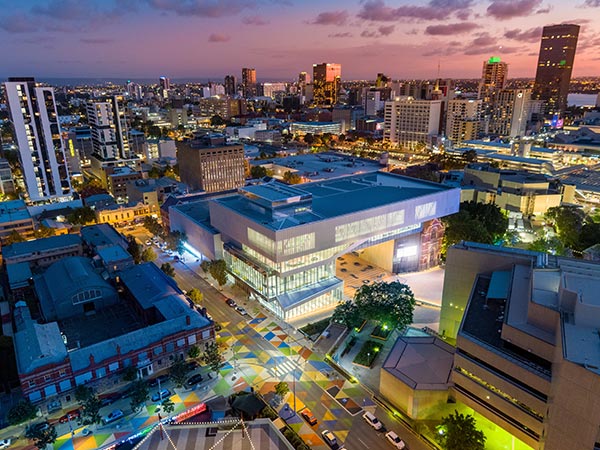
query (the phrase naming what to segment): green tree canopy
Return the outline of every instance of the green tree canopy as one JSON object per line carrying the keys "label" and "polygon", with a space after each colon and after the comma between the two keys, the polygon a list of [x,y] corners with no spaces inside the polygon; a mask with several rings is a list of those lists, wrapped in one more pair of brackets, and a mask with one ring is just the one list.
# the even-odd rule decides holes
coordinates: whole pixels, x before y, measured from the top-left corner
{"label": "green tree canopy", "polygon": [[580,246],[579,240],[581,231],[584,224],[585,214],[581,208],[569,205],[561,205],[563,206],[549,208],[546,214],[546,218],[554,224],[559,238],[565,247],[578,250]]}
{"label": "green tree canopy", "polygon": [[333,320],[344,323],[350,328],[358,327],[365,320],[374,320],[391,328],[401,330],[412,323],[415,304],[414,294],[408,286],[396,281],[390,283],[380,282],[362,286],[356,291],[353,301],[346,301],[337,306],[333,314]]}
{"label": "green tree canopy", "polygon": [[463,240],[488,244],[492,244],[502,238],[506,232],[508,227],[508,219],[495,204],[487,203],[482,203],[470,201],[461,203],[459,212],[442,219],[446,227],[443,245],[443,254],[451,246]]}
{"label": "green tree canopy", "polygon": [[143,220],[143,224],[146,229],[152,234],[156,236],[161,236],[163,232],[163,228],[156,218],[149,216],[145,216]]}
{"label": "green tree canopy", "polygon": [[34,440],[34,445],[40,450],[44,450],[46,446],[55,442],[58,436],[55,427],[52,425],[45,429],[40,429],[32,426],[27,429],[25,435],[29,439]]}
{"label": "green tree canopy", "polygon": [[275,393],[281,397],[284,397],[289,391],[289,387],[287,382],[281,381],[274,386],[275,389]]}
{"label": "green tree canopy", "polygon": [[14,230],[9,233],[9,234],[4,240],[4,245],[9,245],[20,242],[24,242],[25,238],[15,230]]}
{"label": "green tree canopy", "polygon": [[192,345],[188,350],[188,357],[193,360],[194,360],[200,357],[201,355],[201,353],[199,347],[196,345]]}
{"label": "green tree canopy", "polygon": [[210,118],[211,126],[221,126],[225,125],[226,122],[224,120],[220,115],[215,115]]}
{"label": "green tree canopy", "polygon": [[171,265],[170,263],[163,263],[160,268],[164,273],[171,277],[175,277],[175,270]]}
{"label": "green tree canopy", "polygon": [[38,407],[32,404],[32,402],[27,399],[22,399],[16,404],[10,408],[7,414],[7,419],[10,425],[15,425],[34,419],[37,415],[38,411]]}
{"label": "green tree canopy", "polygon": [[210,342],[207,346],[203,354],[202,359],[205,364],[208,365],[211,371],[218,372],[223,362],[223,358],[219,348],[216,342]]}
{"label": "green tree canopy", "polygon": [[101,402],[90,387],[81,385],[76,388],[75,397],[81,408],[81,423],[84,425],[92,425],[101,423],[101,416],[100,414]]}
{"label": "green tree canopy", "polygon": [[84,225],[96,222],[96,218],[95,213],[93,209],[87,206],[79,208],[75,208],[67,217],[67,220],[72,224]]}
{"label": "green tree canopy", "polygon": [[36,231],[35,232],[35,237],[38,238],[44,238],[54,236],[56,235],[56,231],[54,228],[48,227],[44,225],[40,225]]}
{"label": "green tree canopy", "polygon": [[134,236],[127,236],[128,246],[127,251],[130,253],[134,260],[135,264],[139,264],[142,260],[142,246],[139,244]]}
{"label": "green tree canopy", "polygon": [[177,358],[169,368],[169,375],[175,386],[179,388],[183,386],[185,382],[190,371],[189,367],[182,358]]}
{"label": "green tree canopy", "polygon": [[209,268],[209,272],[214,279],[218,282],[219,286],[224,286],[227,282],[227,268],[225,260],[216,260],[211,262]]}
{"label": "green tree canopy", "polygon": [[201,291],[197,288],[192,288],[191,290],[187,292],[187,296],[191,299],[193,303],[200,305],[201,304],[203,299],[203,295]]}
{"label": "green tree canopy", "polygon": [[138,379],[132,382],[128,390],[130,393],[130,406],[134,412],[138,412],[149,398],[149,392],[148,387],[146,381]]}
{"label": "green tree canopy", "polygon": [[304,142],[309,145],[312,145],[315,141],[315,136],[311,133],[306,133],[303,138]]}
{"label": "green tree canopy", "polygon": [[435,435],[443,450],[484,450],[486,438],[483,432],[477,429],[475,419],[470,415],[464,415],[455,410],[454,413],[442,418],[442,423],[440,427],[440,433]]}
{"label": "green tree canopy", "polygon": [[266,176],[267,176],[267,169],[262,166],[258,166],[254,165],[256,166],[252,166],[250,170],[250,174],[251,178],[262,178]]}
{"label": "green tree canopy", "polygon": [[289,171],[285,171],[283,178],[283,181],[289,184],[300,184],[302,181],[302,177],[297,173]]}
{"label": "green tree canopy", "polygon": [[174,410],[175,406],[172,400],[168,397],[162,401],[161,406],[162,411],[164,411],[167,415],[171,414]]}
{"label": "green tree canopy", "polygon": [[171,231],[164,236],[164,240],[166,244],[168,249],[176,252],[180,254],[184,252],[184,245],[187,240],[187,236],[183,233],[179,231]]}
{"label": "green tree canopy", "polygon": [[151,262],[156,260],[157,258],[156,252],[154,251],[152,247],[147,247],[142,251],[141,256],[141,260],[145,262]]}

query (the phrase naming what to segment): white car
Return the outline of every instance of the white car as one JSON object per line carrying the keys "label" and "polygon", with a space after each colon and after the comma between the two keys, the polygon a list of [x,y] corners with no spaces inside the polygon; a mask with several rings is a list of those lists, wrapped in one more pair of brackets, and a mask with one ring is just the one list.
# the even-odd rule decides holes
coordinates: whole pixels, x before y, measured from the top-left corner
{"label": "white car", "polygon": [[0,440],[0,449],[4,449],[10,447],[12,440],[10,439],[2,439],[4,440]]}
{"label": "white car", "polygon": [[104,424],[108,424],[118,420],[125,416],[122,410],[118,409],[116,409],[106,416],[102,418],[102,420]]}
{"label": "white car", "polygon": [[369,412],[365,412],[362,417],[370,425],[376,430],[378,430],[382,429],[383,425],[373,414]]}
{"label": "white car", "polygon": [[401,450],[406,448],[406,446],[405,442],[401,439],[399,437],[395,432],[391,431],[390,431],[385,435],[387,439],[392,445]]}

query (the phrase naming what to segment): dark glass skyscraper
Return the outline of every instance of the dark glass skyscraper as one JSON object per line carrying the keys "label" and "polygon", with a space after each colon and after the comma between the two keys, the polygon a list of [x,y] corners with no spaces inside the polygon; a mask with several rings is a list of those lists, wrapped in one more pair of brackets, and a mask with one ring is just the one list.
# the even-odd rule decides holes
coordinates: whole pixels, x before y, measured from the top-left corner
{"label": "dark glass skyscraper", "polygon": [[534,88],[534,99],[539,99],[545,101],[545,114],[552,115],[565,112],[567,104],[567,99],[580,26],[572,24],[562,24],[543,27],[543,31],[538,62]]}

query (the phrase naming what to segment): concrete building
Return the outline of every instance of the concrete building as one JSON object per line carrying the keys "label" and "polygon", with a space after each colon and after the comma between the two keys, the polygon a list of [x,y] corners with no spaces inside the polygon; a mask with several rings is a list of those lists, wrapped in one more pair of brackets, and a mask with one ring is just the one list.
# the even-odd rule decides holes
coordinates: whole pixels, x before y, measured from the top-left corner
{"label": "concrete building", "polygon": [[30,268],[35,268],[46,267],[61,259],[72,256],[81,256],[83,253],[83,246],[81,236],[74,234],[66,234],[16,243],[2,247],[2,252],[3,262],[5,266],[22,263],[27,263]]}
{"label": "concrete building", "polygon": [[287,84],[280,82],[274,83],[270,83],[262,83],[261,87],[262,89],[262,95],[266,97],[271,97],[269,98],[275,99],[276,93],[287,92]]}
{"label": "concrete building", "polygon": [[91,102],[87,103],[87,112],[88,122],[91,128],[92,142],[94,153],[99,159],[106,160],[129,159],[133,156],[130,148],[128,131],[125,113],[124,98],[119,96],[108,97],[105,101]]}
{"label": "concrete building", "polygon": [[316,105],[325,106],[330,106],[334,105],[338,102],[341,85],[341,64],[327,63],[322,63],[320,64],[313,64],[313,101]]}
{"label": "concrete building", "polygon": [[290,132],[294,134],[298,133],[301,135],[309,133],[314,134],[319,134],[330,133],[336,135],[342,134],[342,124],[339,122],[292,122],[290,126]]}
{"label": "concrete building", "polygon": [[29,199],[33,202],[60,202],[72,200],[72,189],[56,106],[53,88],[43,86],[35,82],[34,78],[9,78],[4,86],[10,117],[19,151],[19,157]]}
{"label": "concrete building", "polygon": [[4,195],[13,194],[15,193],[15,187],[11,169],[10,165],[6,159],[2,158],[0,160],[0,193]]}
{"label": "concrete building", "polygon": [[96,220],[98,223],[117,224],[124,224],[137,219],[142,219],[146,216],[158,216],[159,212],[159,208],[153,203],[145,204],[141,202],[135,203],[130,202],[124,205],[122,204],[108,206],[104,208],[95,210]]}
{"label": "concrete building", "polygon": [[127,166],[115,167],[111,174],[107,176],[107,190],[116,200],[125,200],[127,196],[127,183],[138,180],[142,178],[141,172],[134,170]]}
{"label": "concrete building", "polygon": [[192,307],[176,283],[152,263],[135,265],[118,272],[118,278],[105,278],[94,267],[90,259],[79,257],[67,257],[56,262],[43,273],[34,277],[35,291],[44,323],[40,323],[33,316],[25,302],[15,304],[14,317],[15,329],[14,340],[18,371],[23,395],[34,402],[65,402],[77,385],[92,385],[99,392],[112,387],[126,369],[132,367],[137,370],[140,377],[146,377],[158,370],[168,367],[175,357],[185,356],[189,347],[214,340],[214,324]]}
{"label": "concrete building", "polygon": [[177,155],[181,180],[193,190],[203,190],[207,192],[214,192],[237,188],[243,186],[245,178],[244,153],[243,145],[227,145],[223,136],[216,136],[206,135],[190,141],[177,143],[178,151]]}
{"label": "concrete building", "polygon": [[494,93],[493,104],[490,113],[488,128],[488,134],[495,136],[510,137],[524,136],[531,113],[531,89],[504,89]]}
{"label": "concrete building", "polygon": [[177,128],[180,126],[187,126],[188,122],[188,115],[186,110],[179,108],[171,108],[168,113],[168,118],[173,128]]}
{"label": "concrete building", "polygon": [[596,292],[600,289],[600,264],[596,263],[489,245],[463,243],[451,248],[448,253],[440,330],[445,330],[447,336],[456,335],[456,349],[452,377],[455,400],[466,404],[534,449],[594,449],[599,441],[600,420],[595,412],[600,406],[600,355],[598,351],[598,305]]}
{"label": "concrete building", "polygon": [[170,229],[185,232],[190,246],[209,259],[225,259],[235,282],[248,292],[251,299],[257,300],[279,317],[288,319],[335,306],[343,298],[343,281],[334,274],[336,257],[349,252],[362,250],[362,258],[389,271],[398,272],[422,270],[437,265],[443,231],[438,218],[458,211],[460,192],[440,185],[382,172],[377,172],[290,187],[278,182],[239,188],[238,193],[170,208]]}
{"label": "concrete building", "polygon": [[332,114],[332,121],[341,123],[341,132],[345,133],[350,130],[357,129],[357,121],[365,116],[365,112],[363,108],[360,107],[344,106],[333,107]]}
{"label": "concrete building", "polygon": [[543,28],[538,61],[534,87],[534,99],[543,100],[546,104],[545,113],[551,116],[555,114],[563,114],[567,106],[567,99],[577,44],[580,26],[573,24],[548,25]]}
{"label": "concrete building", "polygon": [[127,183],[127,197],[130,203],[142,203],[146,205],[153,205],[158,209],[167,196],[173,194],[181,194],[186,192],[186,187],[184,183],[177,182],[176,180],[168,177],[163,177],[159,179],[140,179]]}
{"label": "concrete building", "polygon": [[252,68],[242,68],[242,90],[244,97],[248,98],[257,96],[258,92],[257,93],[257,88],[256,69]]}
{"label": "concrete building", "polygon": [[403,147],[410,149],[431,144],[434,138],[438,136],[440,132],[440,123],[442,115],[442,102],[439,100],[417,100],[412,97],[401,97],[385,103],[384,121],[384,139]]}
{"label": "concrete building", "polygon": [[453,99],[448,101],[448,104],[446,116],[445,133],[448,139],[450,139],[454,145],[459,145],[464,141],[478,139],[480,123],[482,115],[482,100],[466,99]]}
{"label": "concrete building", "polygon": [[10,235],[13,231],[24,237],[29,237],[33,235],[34,227],[33,220],[23,200],[13,200],[9,201],[0,202],[0,240],[3,240]]}

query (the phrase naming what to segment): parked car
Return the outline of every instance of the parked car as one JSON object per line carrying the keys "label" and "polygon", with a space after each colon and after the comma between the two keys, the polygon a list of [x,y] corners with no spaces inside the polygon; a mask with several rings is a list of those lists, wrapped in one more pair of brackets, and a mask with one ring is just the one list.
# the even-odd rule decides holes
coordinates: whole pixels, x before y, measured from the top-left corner
{"label": "parked car", "polygon": [[159,381],[161,384],[166,382],[169,378],[169,375],[165,374],[163,374],[148,380],[148,384],[150,387],[154,387],[158,385]]}
{"label": "parked car", "polygon": [[46,421],[31,425],[31,428],[39,432],[39,431],[43,431],[49,428],[50,428],[50,424]]}
{"label": "parked car", "polygon": [[378,430],[382,429],[383,425],[373,414],[369,412],[365,412],[362,416],[364,420],[376,430]]}
{"label": "parked car", "polygon": [[123,411],[119,409],[115,409],[110,413],[102,418],[102,422],[105,424],[108,424],[116,421],[124,417],[124,415]]}
{"label": "parked car", "polygon": [[397,448],[401,450],[406,448],[406,445],[404,441],[394,432],[390,431],[385,435],[388,441]]}
{"label": "parked car", "polygon": [[302,418],[303,417],[311,426],[317,424],[318,421],[310,409],[306,408],[301,411]]}
{"label": "parked car", "polygon": [[0,440],[0,449],[4,449],[10,447],[12,440],[10,439],[2,439],[4,440]]}
{"label": "parked car", "polygon": [[79,408],[74,410],[70,411],[61,417],[59,419],[59,423],[65,423],[78,419],[80,416],[80,412]]}
{"label": "parked car", "polygon": [[186,367],[190,372],[195,370],[199,368],[201,366],[195,361],[190,361],[186,363]]}
{"label": "parked car", "polygon": [[245,309],[245,308],[238,306],[235,309],[243,316],[244,316],[248,314],[246,310]]}
{"label": "parked car", "polygon": [[161,389],[161,390],[152,395],[151,399],[154,403],[155,402],[161,401],[171,396],[171,392],[167,389]]}
{"label": "parked car", "polygon": [[332,432],[328,430],[324,430],[321,434],[326,443],[333,449],[335,450],[339,449],[339,445],[335,436]]}
{"label": "parked car", "polygon": [[195,374],[187,380],[185,384],[187,386],[186,387],[190,388],[198,384],[203,381],[203,376],[200,374]]}
{"label": "parked car", "polygon": [[237,305],[237,303],[231,298],[227,298],[226,302],[228,306],[232,307],[236,307]]}

